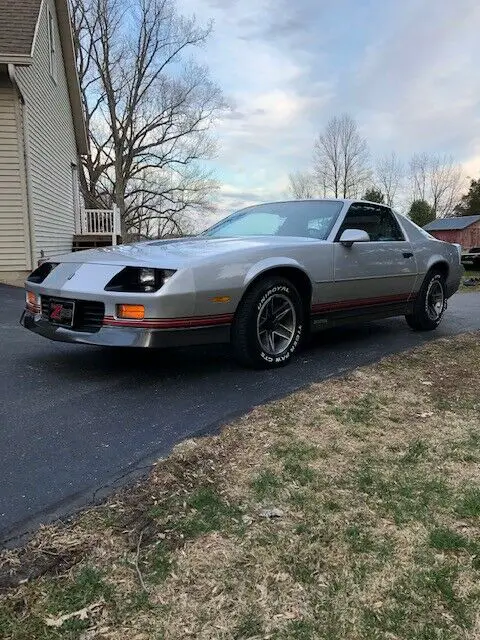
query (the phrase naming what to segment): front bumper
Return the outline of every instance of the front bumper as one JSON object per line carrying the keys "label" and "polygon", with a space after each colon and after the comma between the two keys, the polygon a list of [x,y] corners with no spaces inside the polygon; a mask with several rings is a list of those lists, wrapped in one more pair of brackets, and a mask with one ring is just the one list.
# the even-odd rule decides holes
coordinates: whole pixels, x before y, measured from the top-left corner
{"label": "front bumper", "polygon": [[21,317],[20,322],[24,327],[33,332],[55,341],[102,346],[153,348],[164,348],[230,342],[230,325],[182,329],[160,329],[129,327],[113,327],[105,326],[94,332],[78,331],[55,325],[45,319],[40,315],[25,309]]}

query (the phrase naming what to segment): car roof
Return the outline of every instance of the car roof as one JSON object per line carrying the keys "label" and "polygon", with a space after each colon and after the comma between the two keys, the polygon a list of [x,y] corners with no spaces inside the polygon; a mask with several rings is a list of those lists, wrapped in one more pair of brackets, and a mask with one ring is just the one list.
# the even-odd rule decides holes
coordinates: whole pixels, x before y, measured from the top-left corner
{"label": "car roof", "polygon": [[387,208],[391,208],[387,204],[374,202],[361,199],[338,198],[330,197],[328,198],[320,198],[298,199],[279,200],[277,201],[260,202],[245,208],[273,204],[279,204],[311,202],[340,202],[346,204],[360,203],[364,203],[378,206]]}

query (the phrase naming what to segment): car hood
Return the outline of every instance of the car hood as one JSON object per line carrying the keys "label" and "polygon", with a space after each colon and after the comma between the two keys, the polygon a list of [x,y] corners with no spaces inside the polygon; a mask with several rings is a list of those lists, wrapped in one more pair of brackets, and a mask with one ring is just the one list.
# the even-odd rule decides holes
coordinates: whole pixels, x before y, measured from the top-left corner
{"label": "car hood", "polygon": [[136,266],[155,265],[160,267],[176,269],[191,265],[196,262],[203,261],[215,256],[236,252],[253,251],[269,247],[277,251],[284,247],[291,247],[319,241],[308,238],[271,237],[225,238],[209,238],[198,236],[199,237],[153,241],[109,247],[72,253],[48,258],[52,261],[75,263],[91,263],[113,265]]}

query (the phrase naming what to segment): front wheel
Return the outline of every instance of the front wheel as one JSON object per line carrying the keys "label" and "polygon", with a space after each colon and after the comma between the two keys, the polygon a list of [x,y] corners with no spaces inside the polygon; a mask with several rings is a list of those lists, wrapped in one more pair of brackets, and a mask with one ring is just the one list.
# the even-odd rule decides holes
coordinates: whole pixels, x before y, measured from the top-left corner
{"label": "front wheel", "polygon": [[436,271],[432,271],[427,275],[420,291],[414,305],[413,313],[406,316],[406,320],[409,326],[414,330],[423,331],[433,330],[438,327],[442,319],[447,306],[445,279],[443,275]]}
{"label": "front wheel", "polygon": [[304,329],[304,308],[299,293],[290,281],[284,278],[272,276],[261,280],[252,286],[240,303],[232,328],[232,344],[237,360],[243,365],[256,368],[275,368],[287,364],[297,350],[302,338]]}

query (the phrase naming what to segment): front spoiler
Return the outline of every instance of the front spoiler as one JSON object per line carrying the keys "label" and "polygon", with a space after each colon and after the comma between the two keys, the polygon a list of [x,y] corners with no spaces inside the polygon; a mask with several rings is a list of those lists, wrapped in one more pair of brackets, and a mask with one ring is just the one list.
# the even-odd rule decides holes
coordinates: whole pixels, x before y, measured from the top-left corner
{"label": "front spoiler", "polygon": [[214,326],[191,329],[158,329],[127,327],[109,327],[105,326],[94,332],[77,331],[54,325],[46,320],[40,315],[24,310],[19,323],[27,329],[46,338],[56,341],[81,344],[104,346],[150,348],[164,348],[219,343],[228,343],[230,339],[230,325]]}

